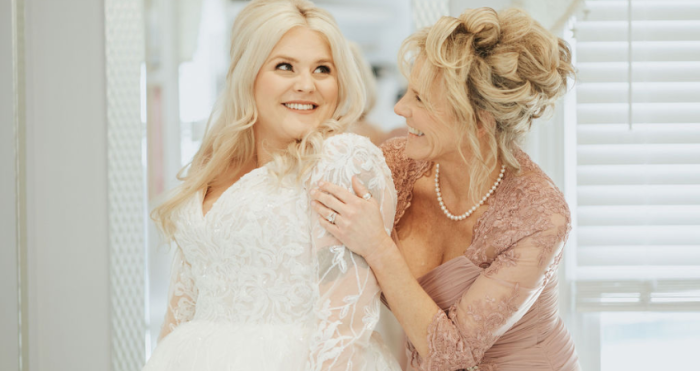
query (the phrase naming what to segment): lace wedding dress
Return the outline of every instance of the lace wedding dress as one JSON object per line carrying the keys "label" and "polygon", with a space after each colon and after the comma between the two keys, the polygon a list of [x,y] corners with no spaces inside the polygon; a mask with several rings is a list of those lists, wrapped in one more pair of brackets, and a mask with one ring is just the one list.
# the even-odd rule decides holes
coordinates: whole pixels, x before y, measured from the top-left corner
{"label": "lace wedding dress", "polygon": [[173,263],[169,296],[169,308],[165,323],[172,331],[159,342],[143,371],[178,370],[216,371],[333,370],[401,370],[374,330],[380,314],[379,287],[373,274],[364,259],[352,253],[320,226],[318,214],[311,208],[308,192],[322,179],[351,189],[351,177],[357,175],[380,204],[387,233],[392,229],[396,203],[396,196],[391,176],[381,151],[365,138],[352,134],[341,134],[325,140],[321,158],[308,177],[300,185],[284,181],[280,186],[270,169],[271,163],[248,173],[223,193],[206,215],[202,214],[203,192],[199,193],[178,211],[175,219],[177,230],[175,237],[178,247]]}

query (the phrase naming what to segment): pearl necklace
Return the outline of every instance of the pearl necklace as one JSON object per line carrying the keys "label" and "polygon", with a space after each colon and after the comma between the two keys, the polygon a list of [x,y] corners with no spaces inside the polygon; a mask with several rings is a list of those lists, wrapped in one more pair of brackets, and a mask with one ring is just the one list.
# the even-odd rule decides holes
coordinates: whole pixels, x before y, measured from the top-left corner
{"label": "pearl necklace", "polygon": [[494,184],[484,197],[480,200],[481,201],[463,214],[458,216],[453,215],[446,207],[443,202],[441,193],[439,185],[439,164],[436,164],[435,181],[435,188],[437,196],[438,201],[442,210],[446,216],[452,220],[456,221],[460,221],[465,219],[468,217],[489,198],[501,182],[505,172],[505,165],[502,165],[498,179],[496,180]]}

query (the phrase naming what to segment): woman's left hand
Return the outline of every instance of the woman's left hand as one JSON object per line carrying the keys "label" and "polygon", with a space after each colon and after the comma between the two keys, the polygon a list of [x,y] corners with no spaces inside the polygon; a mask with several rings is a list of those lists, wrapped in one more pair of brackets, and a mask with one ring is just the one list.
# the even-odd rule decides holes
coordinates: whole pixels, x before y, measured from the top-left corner
{"label": "woman's left hand", "polygon": [[[369,261],[372,256],[381,252],[381,250],[391,239],[384,228],[384,223],[378,202],[373,198],[364,199],[341,187],[327,182],[319,182],[319,188],[312,191],[311,195],[313,199],[312,206],[318,214],[321,225],[349,249]],[[357,195],[365,195],[370,193],[357,177],[352,177],[352,186]],[[330,223],[327,219],[333,213],[337,213],[334,223]]]}

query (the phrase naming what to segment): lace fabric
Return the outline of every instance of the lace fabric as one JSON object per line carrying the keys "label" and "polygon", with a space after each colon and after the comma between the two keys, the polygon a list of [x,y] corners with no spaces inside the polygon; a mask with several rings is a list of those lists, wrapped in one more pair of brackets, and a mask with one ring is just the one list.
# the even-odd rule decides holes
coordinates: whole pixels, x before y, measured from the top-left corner
{"label": "lace fabric", "polygon": [[[437,311],[428,330],[428,355],[422,359],[409,342],[408,348],[412,366],[420,370],[457,370],[478,367],[482,370],[496,369],[500,361],[490,356],[489,352],[504,335],[526,330],[514,329],[514,325],[525,322],[538,323],[537,313],[524,317],[533,307],[544,290],[556,291],[556,284],[550,285],[562,256],[562,249],[570,228],[569,211],[562,195],[549,179],[521,150],[516,153],[522,168],[518,174],[508,169],[501,185],[491,198],[489,208],[477,221],[471,245],[465,250],[465,255],[473,266],[481,267],[474,280],[454,304]],[[396,225],[411,203],[413,184],[429,170],[432,164],[408,159],[403,153],[405,138],[389,140],[382,147],[393,175],[398,194]],[[564,354],[552,349],[552,358],[565,357],[566,370],[576,370],[576,357],[571,346]],[[507,345],[520,351],[529,346],[512,341]],[[542,356],[544,366],[536,369],[558,370]],[[524,358],[520,367],[514,365],[512,370],[529,369]],[[510,338],[530,339],[534,337],[518,334]],[[556,313],[556,300],[546,311]],[[550,350],[530,348],[532,352],[542,353]],[[571,342],[566,333],[564,341]],[[534,326],[520,326],[522,328],[534,328]]]}
{"label": "lace fabric", "polygon": [[311,207],[308,192],[322,179],[350,189],[352,176],[358,176],[381,206],[386,230],[391,231],[396,204],[396,194],[392,185],[392,178],[381,151],[365,138],[351,134],[341,134],[325,140],[320,160],[300,186],[283,180],[281,186],[270,172],[269,165],[251,171],[224,192],[205,216],[201,214],[202,194],[195,197],[178,212],[175,239],[179,246],[174,258],[166,320],[162,333],[163,337],[144,370],[178,370],[182,369],[219,370],[227,369],[248,370],[266,369],[273,370],[400,370],[397,363],[372,334],[379,318],[379,286],[364,258],[354,254],[320,226],[319,217]]}
{"label": "lace fabric", "polygon": [[179,324],[189,321],[194,317],[196,300],[198,292],[192,276],[190,264],[186,262],[181,248],[177,247],[172,261],[170,283],[168,295],[169,300],[166,314],[159,338],[160,340],[176,328]]}
{"label": "lace fabric", "polygon": [[[318,297],[315,312],[319,322],[311,341],[310,370],[344,369],[355,370],[366,369],[368,343],[380,316],[379,286],[367,262],[361,257],[351,252],[321,226],[318,214],[312,211],[310,217],[312,222],[313,248],[316,256]],[[390,172],[380,150],[363,137],[343,133],[340,137],[353,138],[352,142],[343,145],[327,146],[323,156],[337,160],[322,162],[312,173],[307,187],[311,188],[321,180],[333,183],[352,191],[352,177],[356,174],[379,204],[387,235],[391,232],[396,206],[396,194]]]}

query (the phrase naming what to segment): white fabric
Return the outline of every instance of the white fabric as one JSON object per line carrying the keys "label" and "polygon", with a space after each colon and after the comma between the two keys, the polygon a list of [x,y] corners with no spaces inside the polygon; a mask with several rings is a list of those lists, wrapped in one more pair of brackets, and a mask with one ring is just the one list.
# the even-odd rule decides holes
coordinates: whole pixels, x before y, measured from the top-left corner
{"label": "white fabric", "polygon": [[351,134],[342,134],[325,140],[321,159],[302,185],[279,184],[267,165],[250,172],[224,192],[206,215],[202,216],[202,193],[193,198],[178,212],[176,240],[179,246],[173,265],[168,312],[165,325],[173,330],[158,345],[143,371],[176,370],[216,371],[223,370],[401,370],[374,330],[379,318],[379,287],[373,274],[364,259],[352,253],[321,227],[316,213],[312,210],[308,193],[321,178],[350,189],[352,175],[358,175],[381,206],[387,234],[393,224],[396,202],[396,195],[390,173],[380,150],[363,137]]}

